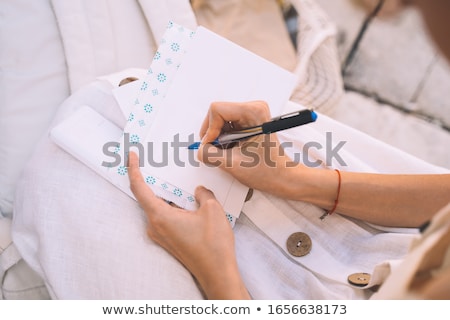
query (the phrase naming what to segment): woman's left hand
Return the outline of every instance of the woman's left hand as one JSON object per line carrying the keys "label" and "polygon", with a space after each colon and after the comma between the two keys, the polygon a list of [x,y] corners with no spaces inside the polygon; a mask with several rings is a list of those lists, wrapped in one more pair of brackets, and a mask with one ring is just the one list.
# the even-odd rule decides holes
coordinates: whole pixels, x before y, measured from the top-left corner
{"label": "woman's left hand", "polygon": [[148,236],[180,261],[194,276],[200,283],[208,298],[213,299],[243,299],[250,298],[238,271],[235,253],[234,234],[222,207],[211,191],[203,187],[197,187],[195,194],[199,207],[197,211],[188,211],[170,205],[155,195],[145,182],[139,169],[139,162],[136,154],[130,151],[128,173],[130,181],[130,187],[137,200],[145,212],[148,220],[147,231]]}

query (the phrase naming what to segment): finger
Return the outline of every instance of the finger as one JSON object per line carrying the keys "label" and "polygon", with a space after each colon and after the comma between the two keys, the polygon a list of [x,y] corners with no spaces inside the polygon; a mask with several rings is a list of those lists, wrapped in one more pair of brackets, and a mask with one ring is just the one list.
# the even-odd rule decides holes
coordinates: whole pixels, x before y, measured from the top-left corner
{"label": "finger", "polygon": [[258,125],[270,119],[270,114],[268,106],[264,101],[252,101],[250,102],[215,102],[211,104],[209,111],[202,124],[200,135],[202,138],[202,143],[206,143],[214,141],[220,134],[226,123],[231,122],[235,123],[239,127]]}
{"label": "finger", "polygon": [[130,188],[136,199],[141,205],[145,209],[153,210],[154,205],[154,201],[159,200],[154,194],[152,190],[148,187],[143,177],[139,168],[139,158],[134,152],[130,152],[128,158],[128,173],[130,184]]}
{"label": "finger", "polygon": [[218,214],[222,215],[222,219],[226,220],[223,207],[217,200],[213,192],[210,190],[202,186],[198,186],[195,191],[195,195],[196,199],[199,204],[199,210],[196,212],[201,212],[204,214],[208,215],[208,216],[212,214],[214,216]]}
{"label": "finger", "polygon": [[215,109],[215,104],[212,104],[202,124],[200,131],[200,136],[202,139],[202,144],[211,142],[215,140],[219,136],[226,121]]}
{"label": "finger", "polygon": [[229,102],[215,102],[211,104],[211,105],[207,115],[201,127],[200,136],[204,137],[205,142],[210,142],[215,140],[222,130],[222,129],[227,122],[240,120],[242,111],[241,107],[243,103]]}
{"label": "finger", "polygon": [[195,195],[196,199],[200,206],[209,200],[213,200],[217,201],[215,196],[213,192],[203,186],[198,186],[195,190]]}

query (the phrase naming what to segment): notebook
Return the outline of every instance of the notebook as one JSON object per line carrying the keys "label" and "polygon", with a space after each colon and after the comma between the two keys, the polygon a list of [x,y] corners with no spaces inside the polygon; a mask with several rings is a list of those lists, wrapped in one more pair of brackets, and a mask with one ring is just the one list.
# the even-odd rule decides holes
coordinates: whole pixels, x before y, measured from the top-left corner
{"label": "notebook", "polygon": [[248,188],[220,169],[206,166],[197,160],[196,151],[186,149],[189,144],[200,139],[198,131],[212,101],[240,101],[267,100],[273,114],[278,114],[289,98],[296,80],[293,74],[202,27],[193,31],[171,22],[160,44],[145,78],[129,86],[119,87],[114,93],[128,121],[124,129],[117,128],[88,106],[84,107],[51,131],[51,137],[57,144],[131,196],[127,175],[126,158],[129,151],[134,149],[140,156],[141,170],[148,185],[158,196],[189,210],[196,210],[197,204],[193,195],[197,185],[203,185],[212,190],[232,223],[238,218],[246,196]]}

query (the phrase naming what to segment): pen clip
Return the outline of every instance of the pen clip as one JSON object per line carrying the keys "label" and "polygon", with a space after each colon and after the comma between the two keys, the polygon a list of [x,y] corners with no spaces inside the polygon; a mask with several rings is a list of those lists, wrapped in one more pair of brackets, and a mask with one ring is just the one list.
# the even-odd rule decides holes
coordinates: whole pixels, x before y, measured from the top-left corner
{"label": "pen clip", "polygon": [[275,117],[270,120],[275,121],[288,118],[299,115],[300,113],[305,111],[307,110],[311,112],[314,110],[312,109],[301,109],[303,110],[299,110],[295,111],[285,114]]}

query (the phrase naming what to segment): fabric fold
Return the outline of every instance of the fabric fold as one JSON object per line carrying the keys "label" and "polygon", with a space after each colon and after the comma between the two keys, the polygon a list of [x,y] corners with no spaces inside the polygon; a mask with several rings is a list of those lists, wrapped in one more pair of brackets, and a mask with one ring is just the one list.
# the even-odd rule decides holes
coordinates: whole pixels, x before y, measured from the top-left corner
{"label": "fabric fold", "polygon": [[147,68],[150,63],[154,53],[155,47],[151,30],[137,1],[103,0],[90,1],[86,0],[75,0],[71,1],[57,0],[51,0],[59,27],[66,57],[71,91],[73,92],[93,81],[97,77],[119,71],[126,68]]}

